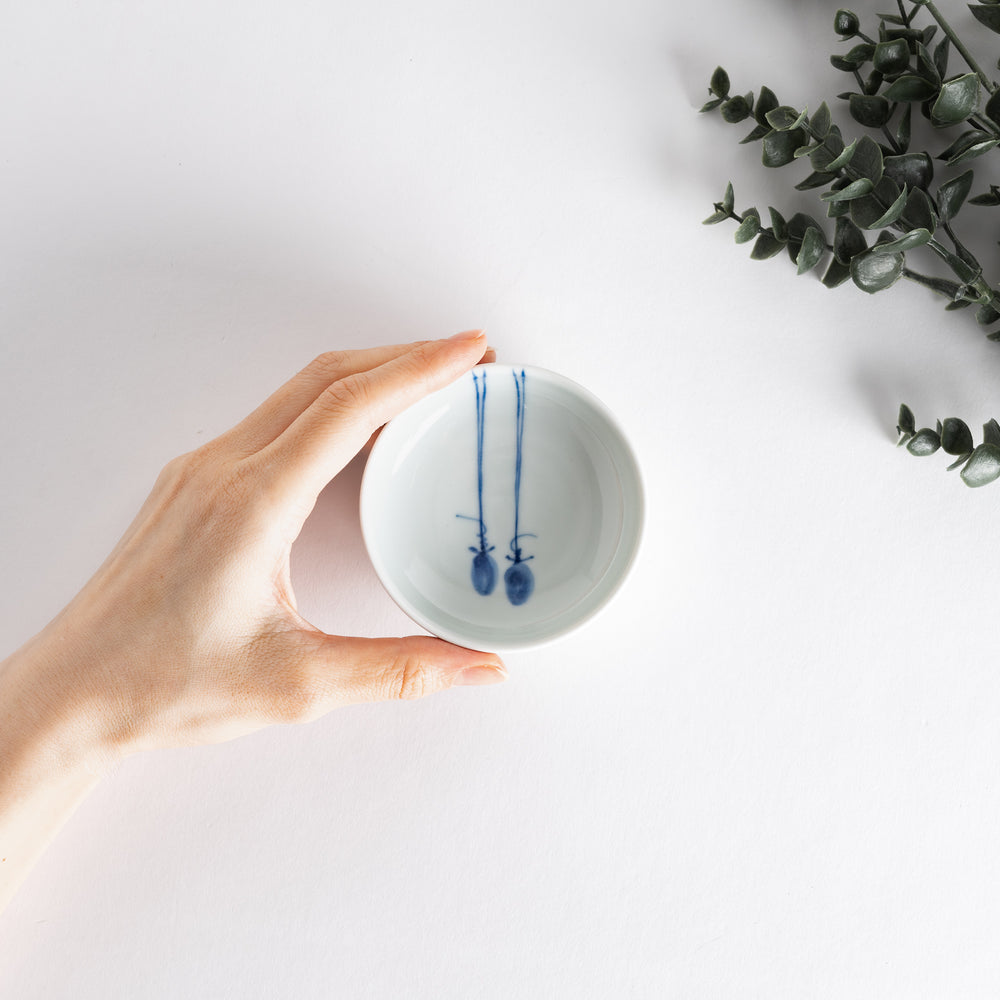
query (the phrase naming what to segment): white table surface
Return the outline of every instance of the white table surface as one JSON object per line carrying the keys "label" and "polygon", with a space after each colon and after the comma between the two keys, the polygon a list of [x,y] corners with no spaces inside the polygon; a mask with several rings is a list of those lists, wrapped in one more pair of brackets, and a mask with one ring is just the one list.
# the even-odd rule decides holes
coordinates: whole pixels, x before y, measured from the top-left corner
{"label": "white table surface", "polygon": [[[697,112],[715,63],[724,62],[740,92],[768,83],[785,102],[812,106],[846,85],[826,59],[835,48],[832,3],[509,0],[505,3],[150,0],[135,2],[8,4],[0,44],[0,415],[2,579],[0,650],[17,647],[75,594],[119,536],[165,461],[227,428],[319,351],[487,328],[502,360],[549,366],[588,386],[616,411],[642,459],[650,510],[642,557],[616,603],[586,629],[553,647],[507,657],[512,678],[500,688],[456,690],[419,703],[358,707],[216,747],[132,757],[83,804],[0,920],[0,996],[7,998],[452,998],[989,997],[1000,989],[998,864],[1000,701],[996,648],[1000,569],[995,540],[1000,487],[968,491],[937,457],[920,462],[893,448],[896,407],[906,399],[922,422],[957,414],[977,426],[999,411],[1000,349],[912,284],[873,298],[794,276],[787,260],[753,263],[728,228],[699,225],[732,178],[739,203],[798,208],[786,176],[765,173],[739,131]],[[319,626],[378,635],[413,629],[377,584],[359,537],[357,462],[325,492],[292,556],[301,610]]]}

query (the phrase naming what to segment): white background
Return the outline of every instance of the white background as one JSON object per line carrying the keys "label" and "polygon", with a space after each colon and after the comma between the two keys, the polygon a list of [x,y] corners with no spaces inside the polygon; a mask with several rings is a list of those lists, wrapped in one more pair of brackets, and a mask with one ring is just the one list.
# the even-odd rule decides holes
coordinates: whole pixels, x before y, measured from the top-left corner
{"label": "white background", "polygon": [[[1000,486],[968,491],[940,455],[919,461],[893,448],[896,407],[906,399],[922,424],[959,414],[975,428],[1000,410],[1000,355],[966,314],[946,314],[925,290],[903,283],[877,298],[796,277],[787,259],[753,263],[727,227],[699,225],[732,178],[739,208],[815,204],[789,190],[804,167],[766,173],[740,127],[697,114],[713,67],[723,61],[740,93],[767,82],[784,102],[813,107],[852,82],[829,66],[835,3],[516,0],[351,3],[278,0],[41,1],[7,6],[0,46],[0,533],[3,557],[0,650],[18,647],[77,591],[119,536],[165,461],[227,428],[319,351],[487,328],[502,360],[554,368],[593,390],[618,414],[644,465],[650,516],[641,561],[615,604],[586,630],[548,649],[507,657],[512,678],[500,688],[456,690],[416,704],[352,707],[304,728],[278,728],[228,745],[132,757],[85,802],[0,920],[0,994],[5,998],[452,998],[989,997],[1000,991],[998,562],[995,535]],[[293,555],[301,610],[323,628],[373,634],[411,631],[373,576],[358,533],[356,463],[325,492]],[[980,244],[988,273],[1000,273],[994,233]],[[944,0],[958,27],[977,32],[963,5]],[[985,64],[995,66],[997,45],[978,28]]]}

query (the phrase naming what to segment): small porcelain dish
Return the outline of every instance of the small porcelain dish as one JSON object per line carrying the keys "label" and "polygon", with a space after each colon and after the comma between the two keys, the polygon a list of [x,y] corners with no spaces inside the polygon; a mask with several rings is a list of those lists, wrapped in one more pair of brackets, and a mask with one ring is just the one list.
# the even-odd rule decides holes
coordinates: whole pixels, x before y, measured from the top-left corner
{"label": "small porcelain dish", "polygon": [[361,489],[361,527],[369,555],[383,585],[402,610],[432,634],[467,647],[502,652],[541,645],[571,632],[601,609],[618,589],[637,555],[643,520],[643,494],[637,460],[612,415],[598,399],[566,377],[533,366],[481,365],[450,386],[427,397],[389,423],[378,437],[367,462]]}

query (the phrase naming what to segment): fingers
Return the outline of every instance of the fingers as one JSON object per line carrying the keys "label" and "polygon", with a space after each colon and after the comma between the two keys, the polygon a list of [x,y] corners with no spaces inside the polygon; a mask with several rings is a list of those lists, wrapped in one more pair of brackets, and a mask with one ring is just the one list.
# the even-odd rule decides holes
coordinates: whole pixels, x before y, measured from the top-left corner
{"label": "fingers", "polygon": [[479,363],[487,348],[482,331],[472,331],[447,340],[423,343],[371,369],[352,373],[332,383],[277,437],[253,458],[269,481],[270,490],[282,500],[292,501],[306,510],[329,481],[348,463],[381,425],[428,394],[447,385]]}
{"label": "fingers", "polygon": [[316,657],[317,667],[333,687],[333,698],[337,705],[419,698],[456,686],[483,685],[501,682],[509,676],[502,662],[496,655],[463,648],[432,637],[414,636],[403,638],[352,638],[321,636]]}
{"label": "fingers", "polygon": [[427,342],[419,341],[411,343],[385,346],[367,349],[327,352],[320,355],[278,389],[250,414],[219,439],[235,450],[248,455],[260,450],[276,438],[333,383],[348,376],[375,368]]}
{"label": "fingers", "polygon": [[401,638],[352,638],[327,635],[319,631],[298,629],[284,634],[263,665],[254,671],[260,711],[265,720],[295,723],[314,721],[333,709],[352,704],[420,698],[456,686],[495,684],[508,678],[504,664],[493,654],[469,650],[426,635]]}

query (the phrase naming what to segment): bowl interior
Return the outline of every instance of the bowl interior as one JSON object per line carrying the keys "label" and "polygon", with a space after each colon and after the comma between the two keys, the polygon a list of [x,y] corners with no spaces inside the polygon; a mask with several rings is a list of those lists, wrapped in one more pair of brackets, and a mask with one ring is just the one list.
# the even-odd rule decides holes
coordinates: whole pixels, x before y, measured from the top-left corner
{"label": "bowl interior", "polygon": [[432,633],[467,646],[500,650],[534,646],[566,633],[596,612],[617,588],[634,558],[642,522],[642,493],[635,457],[607,409],[593,396],[565,378],[540,368],[485,364],[399,416],[383,430],[369,458],[362,487],[361,518],[366,545],[381,581],[402,609]]}

